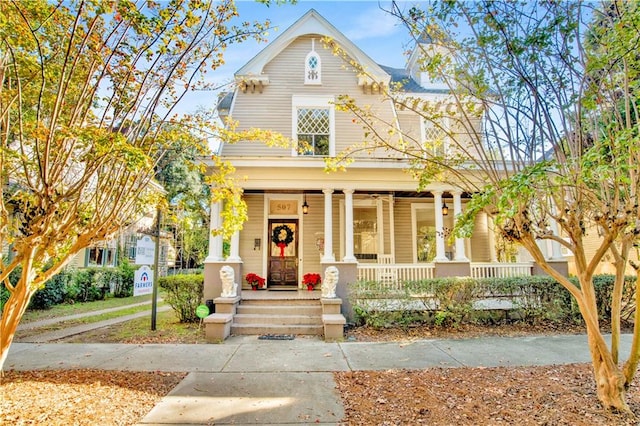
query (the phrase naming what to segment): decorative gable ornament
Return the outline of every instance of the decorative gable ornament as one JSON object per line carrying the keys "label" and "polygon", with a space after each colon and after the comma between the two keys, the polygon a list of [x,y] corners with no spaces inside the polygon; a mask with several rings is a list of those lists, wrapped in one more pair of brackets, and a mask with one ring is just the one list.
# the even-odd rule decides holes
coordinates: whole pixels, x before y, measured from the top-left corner
{"label": "decorative gable ornament", "polygon": [[315,39],[312,39],[312,44],[311,51],[307,55],[305,59],[305,84],[321,84],[321,58],[315,50]]}

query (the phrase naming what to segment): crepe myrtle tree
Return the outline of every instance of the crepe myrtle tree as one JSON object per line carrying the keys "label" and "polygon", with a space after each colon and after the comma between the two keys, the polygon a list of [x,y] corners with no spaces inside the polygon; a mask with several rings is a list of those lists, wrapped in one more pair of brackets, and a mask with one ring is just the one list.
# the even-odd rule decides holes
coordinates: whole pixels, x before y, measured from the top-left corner
{"label": "crepe myrtle tree", "polygon": [[[393,2],[388,12],[398,18],[416,42],[417,50],[409,60],[417,74],[446,92],[435,101],[405,93],[400,83],[383,94],[400,110],[411,110],[440,132],[425,142],[414,134],[401,133],[394,123],[384,123],[349,96],[340,96],[336,107],[352,113],[364,129],[365,139],[329,161],[328,168],[345,167],[359,150],[395,150],[411,160],[411,170],[422,188],[436,179],[452,182],[473,195],[464,212],[456,219],[455,234],[470,237],[476,215],[483,212],[492,217],[497,231],[503,238],[522,245],[539,265],[574,297],[586,326],[598,398],[605,408],[630,411],[624,396],[635,375],[640,355],[640,312],[636,311],[632,346],[626,360],[622,361],[619,347],[621,302],[625,271],[639,271],[634,250],[640,231],[638,188],[640,178],[639,105],[637,97],[640,66],[638,55],[640,9],[637,2],[612,1],[599,4],[588,2],[509,1],[431,2],[421,8]],[[612,309],[612,337],[610,346],[602,335],[592,275],[607,255],[612,258],[617,273],[610,302]],[[571,252],[576,264],[578,285],[556,271],[540,249],[539,242],[551,240]],[[334,40],[325,40],[326,45],[345,58],[359,74],[368,72],[350,59]],[[635,282],[636,306],[640,297],[638,277]],[[594,250],[586,247],[589,240],[597,242]]]}
{"label": "crepe myrtle tree", "polygon": [[[263,40],[270,23],[239,22],[234,1],[201,0],[162,2],[103,1],[98,0],[46,1],[8,1],[0,2],[0,224],[0,246],[11,254],[0,259],[0,281],[11,294],[3,307],[0,323],[0,370],[4,363],[17,326],[33,294],[66,265],[77,252],[95,242],[109,237],[122,226],[130,223],[144,210],[159,204],[160,191],[150,189],[157,163],[178,141],[195,140],[194,135],[213,133],[224,139],[227,130],[220,132],[206,114],[176,115],[174,109],[189,90],[212,89],[205,79],[206,74],[222,65],[227,45],[251,38]],[[9,282],[9,274],[20,268],[18,282]]]}

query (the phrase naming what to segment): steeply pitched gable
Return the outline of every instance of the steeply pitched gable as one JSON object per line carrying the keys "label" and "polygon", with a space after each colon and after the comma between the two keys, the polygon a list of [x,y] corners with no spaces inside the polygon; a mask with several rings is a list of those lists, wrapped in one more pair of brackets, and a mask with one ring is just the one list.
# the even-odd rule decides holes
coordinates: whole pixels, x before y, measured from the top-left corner
{"label": "steeply pitched gable", "polygon": [[348,56],[360,64],[366,69],[369,76],[361,78],[361,85],[374,83],[388,85],[390,81],[390,75],[381,67],[316,11],[311,9],[287,29],[270,44],[236,72],[235,77],[237,82],[250,82],[254,84],[265,85],[269,84],[269,76],[263,73],[265,66],[299,36],[311,34],[317,34],[331,38],[342,47]]}

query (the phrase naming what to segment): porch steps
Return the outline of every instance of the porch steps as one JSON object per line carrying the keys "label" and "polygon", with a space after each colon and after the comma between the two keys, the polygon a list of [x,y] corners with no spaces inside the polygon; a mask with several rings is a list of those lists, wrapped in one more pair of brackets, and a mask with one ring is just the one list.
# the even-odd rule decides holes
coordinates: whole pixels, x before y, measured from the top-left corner
{"label": "porch steps", "polygon": [[243,299],[238,306],[231,328],[231,333],[237,335],[287,334],[308,335],[323,335],[322,308],[319,298],[291,298],[284,295],[280,298],[271,293],[268,299]]}

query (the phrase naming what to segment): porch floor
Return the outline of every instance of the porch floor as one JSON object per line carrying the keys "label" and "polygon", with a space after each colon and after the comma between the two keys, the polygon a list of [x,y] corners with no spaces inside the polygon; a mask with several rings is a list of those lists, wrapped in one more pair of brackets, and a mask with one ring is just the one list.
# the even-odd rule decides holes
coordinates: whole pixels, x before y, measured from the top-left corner
{"label": "porch floor", "polygon": [[321,299],[321,292],[319,288],[313,291],[309,291],[305,289],[279,290],[257,290],[255,291],[247,289],[242,289],[240,295],[242,300],[317,300]]}

